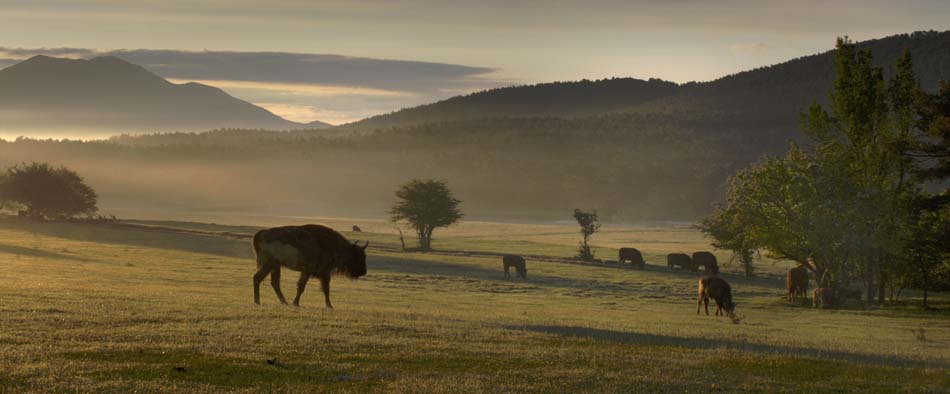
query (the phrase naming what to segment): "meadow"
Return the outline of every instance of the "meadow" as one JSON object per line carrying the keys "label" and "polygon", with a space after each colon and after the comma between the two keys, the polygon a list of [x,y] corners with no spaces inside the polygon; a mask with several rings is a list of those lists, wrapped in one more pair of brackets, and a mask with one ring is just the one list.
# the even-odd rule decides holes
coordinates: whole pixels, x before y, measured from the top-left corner
{"label": "meadow", "polygon": [[[634,246],[644,251],[648,268],[641,271],[609,264],[578,264],[570,261],[579,237],[572,224],[526,224],[469,221],[437,233],[431,253],[403,252],[394,227],[378,219],[238,218],[224,223],[142,220],[117,224],[34,223],[3,217],[0,226],[0,392],[181,392],[383,392],[488,393],[511,392],[881,392],[950,392],[950,296],[934,294],[934,310],[924,310],[914,304],[880,309],[814,310],[809,305],[785,303],[784,278],[787,262],[762,261],[755,278],[743,278],[727,253],[718,253],[726,279],[732,284],[740,321],[696,314],[696,273],[668,270],[665,254],[712,249],[699,233],[689,228],[608,225],[592,239],[599,257],[610,261],[620,246]],[[300,308],[280,305],[268,285],[262,286],[262,306],[253,305],[251,283],[254,266],[248,235],[262,226],[320,221],[342,231],[359,224],[364,233],[342,232],[352,240],[369,240],[369,274],[360,280],[335,279],[332,283],[333,310],[324,309],[318,284],[309,286]],[[499,253],[518,253],[528,256],[528,280],[503,278]],[[283,292],[292,293],[297,275],[284,271]]]}

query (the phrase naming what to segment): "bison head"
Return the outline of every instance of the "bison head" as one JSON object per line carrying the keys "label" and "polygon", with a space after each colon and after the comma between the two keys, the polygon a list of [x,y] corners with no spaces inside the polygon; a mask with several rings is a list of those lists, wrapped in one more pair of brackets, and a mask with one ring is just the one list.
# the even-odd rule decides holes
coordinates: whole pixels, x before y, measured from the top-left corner
{"label": "bison head", "polygon": [[369,241],[367,241],[362,247],[356,243],[350,245],[349,258],[342,269],[347,277],[355,279],[360,277],[366,275],[367,271],[366,259],[366,255],[365,251],[368,246]]}

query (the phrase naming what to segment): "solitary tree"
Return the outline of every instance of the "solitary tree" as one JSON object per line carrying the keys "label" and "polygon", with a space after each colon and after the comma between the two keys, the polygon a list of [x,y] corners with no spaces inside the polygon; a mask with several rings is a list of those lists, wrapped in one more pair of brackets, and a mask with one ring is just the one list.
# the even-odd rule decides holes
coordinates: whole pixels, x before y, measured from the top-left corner
{"label": "solitary tree", "polygon": [[460,200],[455,199],[444,181],[414,179],[400,187],[396,192],[397,199],[390,211],[391,219],[394,223],[402,221],[406,221],[410,227],[416,231],[418,237],[420,249],[428,251],[431,247],[432,234],[435,228],[448,226],[457,222],[464,216],[459,208]]}
{"label": "solitary tree", "polygon": [[8,169],[0,184],[0,193],[4,200],[26,207],[26,214],[33,219],[62,219],[84,214],[94,214],[97,210],[97,195],[94,190],[85,183],[80,175],[75,172],[64,167],[54,167],[47,163],[33,163],[13,166]]}
{"label": "solitary tree", "polygon": [[578,250],[578,257],[583,260],[589,261],[594,259],[594,252],[589,245],[589,238],[598,231],[601,226],[598,222],[598,217],[596,211],[587,212],[579,209],[574,209],[574,217],[581,228],[581,233],[583,237]]}

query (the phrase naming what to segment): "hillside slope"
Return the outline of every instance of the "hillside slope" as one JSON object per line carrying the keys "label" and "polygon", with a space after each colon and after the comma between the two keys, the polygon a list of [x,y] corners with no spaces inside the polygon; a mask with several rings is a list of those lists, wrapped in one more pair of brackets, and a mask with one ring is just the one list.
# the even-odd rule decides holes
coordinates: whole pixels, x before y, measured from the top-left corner
{"label": "hillside slope", "polygon": [[298,128],[304,125],[286,120],[262,108],[233,97],[218,88],[196,83],[173,84],[141,67],[115,57],[100,57],[87,60],[78,60],[36,56],[0,71],[0,130],[7,131],[87,130],[124,132],[131,131],[197,131],[227,127],[282,129]]}

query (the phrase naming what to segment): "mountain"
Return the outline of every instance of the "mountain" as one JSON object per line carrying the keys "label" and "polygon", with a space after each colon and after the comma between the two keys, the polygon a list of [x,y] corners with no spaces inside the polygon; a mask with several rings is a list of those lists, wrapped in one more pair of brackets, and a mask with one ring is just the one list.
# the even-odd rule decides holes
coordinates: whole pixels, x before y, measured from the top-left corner
{"label": "mountain", "polygon": [[309,129],[324,129],[334,127],[331,124],[317,120],[306,123],[306,128]]}
{"label": "mountain", "polygon": [[[548,83],[495,89],[452,98],[438,102],[365,119],[345,126],[358,129],[379,129],[420,124],[502,117],[529,117],[544,116],[573,118],[622,112],[666,114],[681,112],[704,112],[714,116],[723,113],[736,113],[748,119],[758,119],[762,122],[777,122],[788,126],[787,137],[797,134],[798,112],[814,102],[824,103],[834,77],[834,50],[815,55],[806,56],[779,64],[739,73],[707,82],[694,82],[679,84],[652,79],[647,81],[629,78],[620,78],[590,81]],[[927,31],[892,36],[858,43],[859,48],[872,50],[876,64],[890,72],[896,59],[905,49],[911,52],[920,81],[925,90],[935,91],[939,80],[950,79],[950,32]]]}
{"label": "mountain", "polygon": [[197,83],[174,84],[139,66],[112,56],[81,60],[36,56],[0,71],[0,131],[13,132],[30,132],[41,135],[46,131],[67,130],[80,135],[87,131],[102,133],[174,131],[198,131],[230,127],[275,129],[282,130],[306,126],[286,120],[262,108],[233,97],[217,88]]}

